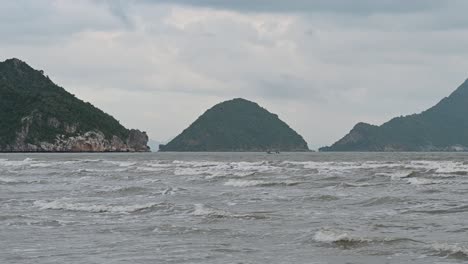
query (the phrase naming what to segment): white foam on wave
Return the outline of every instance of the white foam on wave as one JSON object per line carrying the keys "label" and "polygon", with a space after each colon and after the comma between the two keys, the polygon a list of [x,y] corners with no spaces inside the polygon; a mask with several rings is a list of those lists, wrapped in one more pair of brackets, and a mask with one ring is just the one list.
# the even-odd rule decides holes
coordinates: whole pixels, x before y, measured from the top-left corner
{"label": "white foam on wave", "polygon": [[0,184],[25,184],[40,183],[44,183],[44,181],[39,179],[27,179],[21,178],[21,179],[5,177],[0,177]]}
{"label": "white foam on wave", "polygon": [[399,180],[408,176],[411,172],[409,171],[397,171],[393,172],[380,172],[375,174],[375,176],[379,176],[390,177],[392,181],[393,180]]}
{"label": "white foam on wave", "polygon": [[124,161],[104,161],[104,163],[120,166],[118,167],[128,167],[133,166],[137,164],[136,162]]}
{"label": "white foam on wave", "polygon": [[205,205],[201,204],[195,204],[194,206],[194,210],[192,214],[192,215],[197,216],[207,216],[224,217],[228,217],[232,215],[229,212],[222,210],[206,207]]}
{"label": "white foam on wave", "polygon": [[353,236],[346,232],[344,232],[333,230],[321,230],[317,232],[316,232],[314,236],[314,240],[317,242],[324,243],[328,243],[349,242],[356,242],[360,243],[371,242],[371,239],[361,238]]}
{"label": "white foam on wave", "polygon": [[209,161],[187,161],[175,160],[171,163],[180,166],[199,167],[204,167],[215,166],[219,165],[224,164],[223,162]]}
{"label": "white foam on wave", "polygon": [[446,183],[446,182],[438,180],[434,180],[422,178],[410,178],[406,180],[409,182],[407,183],[414,185],[426,185],[441,184]]}
{"label": "white foam on wave", "polygon": [[447,256],[460,255],[464,257],[468,257],[468,247],[457,244],[440,243],[436,243],[432,245],[432,249],[436,251],[440,254],[447,255]]}
{"label": "white foam on wave", "polygon": [[81,161],[78,160],[60,161],[38,160],[30,158],[26,158],[22,160],[16,160],[0,159],[0,167],[23,167],[40,168],[57,167],[61,167],[65,165],[68,165],[80,163]]}
{"label": "white foam on wave", "polygon": [[31,167],[37,167],[44,168],[51,167],[55,164],[53,163],[35,163],[28,165]]}
{"label": "white foam on wave", "polygon": [[174,175],[204,175],[208,179],[212,179],[212,178],[229,176],[244,177],[252,175],[258,173],[267,173],[278,172],[283,168],[279,167],[270,165],[267,161],[251,162],[212,162],[200,161],[198,162],[176,162],[176,167],[174,171]]}
{"label": "white foam on wave", "polygon": [[[468,165],[463,162],[457,161],[435,161],[425,160],[421,160],[419,161],[412,161],[406,166],[409,168],[415,168],[429,170],[434,170],[436,174],[437,173],[442,174],[450,174],[463,172],[468,173]],[[442,176],[443,178],[443,175],[439,175]]]}
{"label": "white foam on wave", "polygon": [[149,167],[136,167],[137,171],[152,172],[161,172],[166,170],[165,168]]}
{"label": "white foam on wave", "polygon": [[4,177],[0,177],[0,183],[7,184],[22,183],[22,181],[18,181],[17,179],[8,178]]}
{"label": "white foam on wave", "polygon": [[247,180],[231,179],[224,183],[225,186],[242,187],[248,187],[261,186],[265,187],[280,186],[292,186],[297,185],[302,183],[303,182],[291,181],[287,181],[289,180],[283,181],[273,181],[253,180]]}
{"label": "white foam on wave", "polygon": [[242,187],[248,187],[257,186],[265,184],[265,182],[264,181],[256,180],[240,180],[230,179],[224,184],[225,186]]}
{"label": "white foam on wave", "polygon": [[41,201],[39,200],[34,202],[35,206],[42,210],[48,210],[46,209],[55,210],[59,210],[76,211],[96,213],[106,213],[104,212],[113,213],[132,213],[146,210],[154,207],[158,205],[157,203],[151,203],[131,205],[114,205],[98,204],[94,204],[74,203],[61,200],[49,201]]}
{"label": "white foam on wave", "polygon": [[204,204],[196,204],[194,205],[194,209],[191,215],[198,216],[216,218],[231,218],[252,219],[264,219],[267,217],[263,214],[265,213],[258,212],[260,213],[251,213],[239,214],[233,213],[220,209],[205,206]]}
{"label": "white foam on wave", "polygon": [[23,160],[14,160],[4,159],[0,160],[0,165],[6,167],[13,167],[24,166],[29,164],[34,160],[30,158],[26,158]]}
{"label": "white foam on wave", "polygon": [[365,187],[374,186],[377,184],[363,183],[356,183],[346,182],[342,182],[336,187],[345,187],[343,188],[350,187]]}
{"label": "white foam on wave", "polygon": [[374,169],[391,168],[403,166],[398,163],[390,163],[385,161],[381,162],[376,161],[356,162],[342,162],[316,161],[303,161],[299,162],[295,161],[285,161],[281,164],[286,165],[302,166],[305,169],[312,169],[316,170],[320,173],[327,173],[342,174],[348,172],[352,170],[365,169]]}

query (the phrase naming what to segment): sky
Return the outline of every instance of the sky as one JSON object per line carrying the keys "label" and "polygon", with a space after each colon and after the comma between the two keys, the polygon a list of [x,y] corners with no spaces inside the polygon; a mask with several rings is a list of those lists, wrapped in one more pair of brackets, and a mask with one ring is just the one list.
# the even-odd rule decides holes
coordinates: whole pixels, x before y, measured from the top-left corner
{"label": "sky", "polygon": [[349,132],[356,123],[363,122],[379,125],[396,116],[420,112],[435,104],[455,90],[468,76],[468,0],[353,0],[115,0],[0,0],[0,61],[13,57],[21,59],[36,69],[42,69],[53,81],[78,97],[93,104],[118,119],[125,127],[146,130],[152,140],[165,142],[176,136],[206,110],[219,102],[240,97],[254,101],[276,114],[304,137],[312,149],[331,144]]}

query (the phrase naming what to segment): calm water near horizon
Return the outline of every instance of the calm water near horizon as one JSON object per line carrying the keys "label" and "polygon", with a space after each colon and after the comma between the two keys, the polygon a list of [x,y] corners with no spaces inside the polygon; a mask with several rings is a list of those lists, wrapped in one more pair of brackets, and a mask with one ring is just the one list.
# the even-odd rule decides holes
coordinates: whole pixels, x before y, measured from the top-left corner
{"label": "calm water near horizon", "polygon": [[161,153],[123,154],[0,154],[0,263],[239,263],[313,263],[317,264],[366,263],[468,263],[468,153],[283,153],[276,155],[257,153]]}

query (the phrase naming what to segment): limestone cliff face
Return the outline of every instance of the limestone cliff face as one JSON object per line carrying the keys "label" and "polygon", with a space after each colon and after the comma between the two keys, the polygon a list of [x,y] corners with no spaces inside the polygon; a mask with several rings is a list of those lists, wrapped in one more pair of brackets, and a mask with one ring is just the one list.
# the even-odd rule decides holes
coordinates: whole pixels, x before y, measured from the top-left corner
{"label": "limestone cliff face", "polygon": [[[16,134],[16,138],[13,144],[10,144],[0,149],[0,151],[7,152],[147,152],[151,149],[147,146],[148,138],[147,133],[132,129],[129,133],[128,137],[124,140],[115,135],[108,139],[100,130],[88,131],[82,134],[70,135],[76,132],[80,125],[78,124],[66,124],[62,125],[58,119],[54,118],[49,118],[44,122],[41,114],[36,113],[22,119],[22,124],[21,128]],[[42,141],[32,138],[30,133],[33,126],[43,129],[64,127],[64,134],[58,134],[55,139],[48,141]]]}

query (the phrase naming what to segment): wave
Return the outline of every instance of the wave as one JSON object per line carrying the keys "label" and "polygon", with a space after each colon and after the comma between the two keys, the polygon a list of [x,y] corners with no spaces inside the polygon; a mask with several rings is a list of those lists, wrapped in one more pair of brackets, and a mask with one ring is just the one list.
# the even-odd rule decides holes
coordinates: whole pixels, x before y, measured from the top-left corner
{"label": "wave", "polygon": [[442,209],[426,210],[408,211],[411,213],[422,213],[434,215],[439,214],[447,214],[460,213],[467,212],[468,210],[468,205],[462,205],[464,206],[459,206],[446,209]]}
{"label": "wave", "polygon": [[131,205],[115,205],[95,204],[73,203],[68,202],[64,201],[56,200],[51,202],[43,201],[35,201],[34,204],[37,207],[42,210],[57,210],[76,211],[80,212],[101,213],[133,213],[149,211],[162,205],[157,203],[151,203]]}
{"label": "wave", "polygon": [[299,198],[302,200],[309,201],[336,201],[341,199],[337,196],[325,194],[321,194],[322,195],[311,196],[303,197]]}
{"label": "wave", "polygon": [[377,184],[361,183],[352,183],[346,182],[342,182],[336,187],[342,187],[346,188],[347,187],[365,187],[374,186]]}
{"label": "wave", "polygon": [[6,185],[13,184],[20,184],[25,182],[19,180],[10,178],[0,177],[0,184]]}
{"label": "wave", "polygon": [[434,173],[444,175],[468,175],[468,165],[463,162],[453,161],[426,161],[423,160],[419,161],[411,161],[406,167],[414,168],[425,169]]}
{"label": "wave", "polygon": [[439,180],[434,180],[422,178],[409,178],[407,180],[409,184],[418,185],[429,185],[440,184],[447,183],[447,182]]}
{"label": "wave", "polygon": [[46,181],[38,179],[30,180],[23,180],[4,177],[0,177],[0,185],[11,185],[26,184],[43,183]]}
{"label": "wave", "polygon": [[199,216],[211,218],[231,218],[252,219],[266,219],[267,217],[264,212],[257,212],[242,214],[237,214],[233,213],[223,210],[205,206],[206,205],[200,204],[195,204],[194,207],[194,211],[193,209],[192,215],[197,216]]}
{"label": "wave", "polygon": [[12,222],[8,223],[8,226],[30,226],[49,227],[58,227],[62,226],[75,224],[76,222],[71,221],[53,220],[41,220],[39,221],[22,221]]}
{"label": "wave", "polygon": [[368,161],[364,162],[330,162],[308,161],[304,161],[300,162],[294,161],[285,161],[281,164],[288,165],[300,166],[304,169],[314,169],[319,170],[317,171],[321,173],[334,172],[345,172],[350,170],[361,169],[374,169],[393,168],[403,166],[399,163],[387,162]]}
{"label": "wave", "polygon": [[162,167],[136,167],[137,172],[138,171],[149,172],[162,172],[167,170],[166,168]]}
{"label": "wave", "polygon": [[342,232],[330,230],[321,230],[316,232],[314,236],[314,241],[321,243],[332,244],[347,248],[352,247],[358,246],[372,242],[372,240],[370,239],[353,236],[346,232]]}
{"label": "wave", "polygon": [[254,162],[214,162],[200,161],[196,162],[178,161],[174,161],[175,166],[174,171],[174,175],[192,176],[197,175],[206,176],[207,179],[230,176],[243,177],[249,176],[257,174],[277,172],[284,168],[273,166],[268,162],[264,161]]}
{"label": "wave", "polygon": [[116,165],[120,167],[128,167],[133,166],[137,164],[136,162],[122,161],[104,161],[104,163],[109,164]]}
{"label": "wave", "polygon": [[161,192],[161,195],[173,195],[179,192],[183,191],[187,191],[187,189],[176,187],[177,188],[169,187],[167,188]]}
{"label": "wave", "polygon": [[129,194],[140,193],[148,191],[148,189],[144,187],[134,186],[120,186],[116,187],[104,187],[103,189],[99,190],[98,191],[98,192],[109,193],[118,193],[123,195],[124,194]]}
{"label": "wave", "polygon": [[438,255],[445,257],[455,258],[468,260],[468,247],[457,244],[437,243],[432,245],[432,250],[436,251]]}
{"label": "wave", "polygon": [[235,180],[231,179],[224,184],[225,186],[244,187],[259,186],[266,183],[264,181],[256,180]]}
{"label": "wave", "polygon": [[259,180],[240,180],[230,179],[224,184],[225,186],[242,187],[249,187],[258,186],[262,187],[283,186],[294,186],[302,183],[303,182],[289,181],[284,181],[270,182]]}
{"label": "wave", "polygon": [[26,158],[23,160],[17,160],[1,159],[0,161],[0,165],[4,167],[13,167],[24,166],[29,164],[34,160],[30,158]]}
{"label": "wave", "polygon": [[414,239],[406,238],[384,238],[372,237],[374,238],[356,236],[346,232],[334,230],[321,230],[316,232],[314,236],[314,240],[315,242],[327,244],[344,248],[345,249],[366,246],[370,244],[377,243],[385,244],[406,243],[423,243]]}
{"label": "wave", "polygon": [[366,200],[360,203],[359,204],[365,207],[377,206],[382,205],[389,204],[393,204],[402,202],[406,202],[408,201],[404,199],[399,197],[385,196],[386,197],[381,197],[373,198]]}
{"label": "wave", "polygon": [[0,159],[0,167],[9,167],[17,169],[18,168],[23,168],[27,167],[34,168],[43,168],[56,167],[60,167],[68,165],[80,164],[93,162],[94,163],[99,162],[103,162],[103,160],[75,160],[57,161],[45,160],[41,160],[30,158],[26,158],[22,160],[19,160]]}

